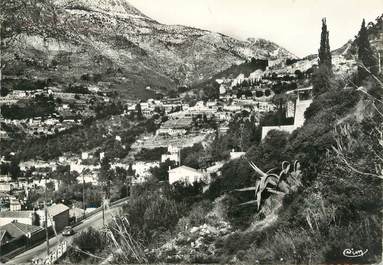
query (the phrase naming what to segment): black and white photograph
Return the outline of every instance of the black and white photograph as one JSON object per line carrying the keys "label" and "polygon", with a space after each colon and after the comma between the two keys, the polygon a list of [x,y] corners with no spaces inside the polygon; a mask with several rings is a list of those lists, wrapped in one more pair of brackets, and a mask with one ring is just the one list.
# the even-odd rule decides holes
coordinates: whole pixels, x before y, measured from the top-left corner
{"label": "black and white photograph", "polygon": [[383,264],[383,71],[383,0],[0,0],[0,264],[18,265],[79,264],[123,264],[302,265]]}

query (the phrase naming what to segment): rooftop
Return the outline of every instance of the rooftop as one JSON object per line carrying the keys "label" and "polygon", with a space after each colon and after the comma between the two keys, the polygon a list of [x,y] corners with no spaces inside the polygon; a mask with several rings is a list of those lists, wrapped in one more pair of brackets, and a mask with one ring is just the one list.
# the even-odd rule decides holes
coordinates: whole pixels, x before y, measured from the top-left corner
{"label": "rooftop", "polygon": [[32,216],[33,212],[34,211],[2,211],[4,212],[0,212],[0,218],[30,218]]}
{"label": "rooftop", "polygon": [[186,166],[182,165],[184,166],[177,167],[169,170],[169,172],[175,172],[183,169],[184,170],[185,170],[196,173],[203,174],[203,173],[193,168]]}
{"label": "rooftop", "polygon": [[43,228],[37,226],[29,225],[17,222],[14,222],[10,223],[0,227],[0,231],[4,232],[2,234],[6,231],[12,238],[17,238],[25,235],[29,233],[35,233],[39,231],[43,230]]}
{"label": "rooftop", "polygon": [[192,119],[190,118],[180,118],[178,119],[172,119],[165,122],[162,126],[162,128],[187,128],[192,126]]}
{"label": "rooftop", "polygon": [[61,204],[55,204],[49,207],[48,210],[48,211],[51,216],[54,216],[66,211],[67,210],[69,210],[69,207],[65,205],[60,203]]}

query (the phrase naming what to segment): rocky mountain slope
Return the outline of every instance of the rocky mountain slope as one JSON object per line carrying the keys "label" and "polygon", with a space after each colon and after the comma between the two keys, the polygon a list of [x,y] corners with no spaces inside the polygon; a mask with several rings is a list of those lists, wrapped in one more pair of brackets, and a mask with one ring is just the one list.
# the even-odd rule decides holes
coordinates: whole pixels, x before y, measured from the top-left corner
{"label": "rocky mountain slope", "polygon": [[[369,35],[370,43],[374,50],[382,52],[383,50],[383,13],[381,16],[377,17],[375,21],[373,22],[369,22],[367,26],[367,30]],[[334,50],[333,54],[338,55],[342,55],[346,57],[350,57],[357,56],[357,48],[358,46],[357,41],[355,36],[355,39],[349,41],[344,45],[338,49]]]}
{"label": "rocky mountain slope", "polygon": [[153,88],[174,88],[181,85],[189,85],[203,81],[234,64],[240,63],[250,57],[278,59],[283,58],[296,58],[293,54],[273,43],[262,39],[242,41],[217,33],[178,25],[164,25],[148,17],[124,0],[46,0],[40,5],[32,4],[37,0],[16,0],[30,3],[22,8],[4,10],[8,12],[15,12],[11,15],[24,21],[20,25],[8,24],[8,31],[17,32],[18,40],[5,50],[5,60],[9,62],[5,70],[5,75],[29,78],[49,78],[60,83],[74,82],[80,80],[109,82],[111,87],[130,94],[149,86]]}
{"label": "rocky mountain slope", "polygon": [[[216,78],[221,78],[232,79],[242,74],[246,77],[250,76],[251,72],[255,75],[258,71],[260,74],[270,74],[274,73],[283,75],[286,74],[294,75],[295,71],[298,70],[304,72],[311,70],[313,66],[318,64],[318,58],[317,54],[312,54],[301,59],[291,60],[293,63],[287,65],[286,60],[274,60],[270,62],[267,70],[260,73],[257,67],[249,68],[249,63],[247,62],[228,68],[216,74],[210,79],[197,85],[198,88],[215,83]],[[358,44],[356,39],[350,40],[341,47],[332,51],[332,55],[333,71],[337,74],[348,77],[354,73],[357,69],[357,62],[356,62],[358,50]],[[368,32],[371,46],[376,52],[376,54],[381,54],[381,62],[383,65],[383,15],[381,15],[373,22],[368,22]],[[357,36],[358,32],[355,33]]]}

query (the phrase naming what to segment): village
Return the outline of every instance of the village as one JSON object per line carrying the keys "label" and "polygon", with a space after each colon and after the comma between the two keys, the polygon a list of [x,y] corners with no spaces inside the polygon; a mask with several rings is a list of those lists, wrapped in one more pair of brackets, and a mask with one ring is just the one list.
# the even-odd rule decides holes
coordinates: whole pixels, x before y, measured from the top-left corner
{"label": "village", "polygon": [[0,2],[0,264],[7,264],[272,264],[378,264],[382,258],[381,205],[383,163],[383,84],[382,77],[383,25],[382,4],[377,0],[361,3],[351,0],[346,4],[335,1],[274,3],[267,1],[218,1],[126,0],[14,0]]}
{"label": "village", "polygon": [[[95,106],[102,104],[102,109],[111,104],[120,106],[111,112],[113,120],[133,119],[137,117],[147,120],[153,120],[156,126],[155,130],[137,135],[125,158],[109,157],[111,170],[123,169],[129,180],[121,182],[129,188],[146,181],[152,176],[152,169],[168,163],[173,163],[167,172],[169,184],[185,181],[190,184],[203,181],[206,189],[214,176],[218,176],[225,161],[211,161],[203,168],[194,168],[184,165],[180,155],[184,148],[190,148],[199,143],[209,147],[216,135],[223,136],[227,133],[231,121],[236,115],[247,113],[254,117],[255,126],[259,126],[264,114],[276,112],[278,107],[273,100],[277,93],[286,93],[289,99],[283,102],[286,118],[292,118],[293,122],[289,125],[277,124],[270,126],[262,126],[262,139],[272,130],[280,130],[290,132],[303,125],[305,109],[313,102],[311,89],[305,82],[310,74],[310,69],[274,73],[268,66],[265,71],[257,70],[246,77],[243,73],[235,77],[215,80],[219,97],[205,100],[186,101],[184,97],[153,99],[137,101],[129,100],[116,103],[111,93],[103,92],[93,86],[86,94],[68,93],[52,88],[28,91],[16,90],[1,98],[1,104],[9,106],[44,95],[55,104],[54,110],[48,115],[17,119],[6,118],[2,120],[2,140],[11,140],[9,131],[16,135],[21,133],[29,138],[50,137],[76,127],[82,127],[90,118],[95,120],[98,114]],[[11,160],[15,153],[3,154],[1,158],[0,195],[1,206],[0,214],[1,250],[3,254],[13,249],[10,245],[22,242],[19,247],[27,247],[44,239],[45,229],[49,229],[52,237],[52,228],[59,232],[74,224],[84,216],[104,206],[106,197],[102,187],[104,183],[99,177],[105,155],[103,151],[97,148],[79,153],[68,153],[47,161],[36,159],[21,161],[17,165]],[[68,181],[65,177],[73,179],[71,183],[78,185],[78,192],[83,194],[81,200],[67,197],[59,202],[53,194],[59,194]],[[157,160],[141,161],[134,158],[143,150],[162,150]],[[125,149],[126,145],[117,131],[107,136]],[[237,159],[245,155],[244,150],[233,150],[229,154],[228,160]],[[90,189],[103,198],[95,203],[86,198]],[[118,196],[111,199],[117,200],[124,196]],[[113,125],[108,130],[112,132]],[[47,215],[50,219],[46,222]]]}

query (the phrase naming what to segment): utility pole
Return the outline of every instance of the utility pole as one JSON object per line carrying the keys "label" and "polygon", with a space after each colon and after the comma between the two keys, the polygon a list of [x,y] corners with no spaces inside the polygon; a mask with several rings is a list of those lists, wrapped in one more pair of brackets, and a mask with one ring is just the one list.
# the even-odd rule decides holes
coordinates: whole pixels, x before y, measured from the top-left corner
{"label": "utility pole", "polygon": [[105,192],[103,197],[102,204],[102,215],[103,223],[103,227],[105,227]]}
{"label": "utility pole", "polygon": [[244,148],[243,135],[244,128],[244,124],[241,123],[240,126],[241,131],[240,132],[240,144],[241,150],[243,153]]}
{"label": "utility pole", "polygon": [[49,237],[48,226],[47,221],[48,223],[48,217],[47,200],[47,180],[45,176],[45,186],[44,203],[45,221],[45,231],[46,235],[47,251],[47,256],[49,256],[50,252]]}
{"label": "utility pole", "polygon": [[[3,42],[2,38],[0,33],[0,97],[2,93],[2,72],[3,68],[2,51],[2,46]],[[1,33],[2,27],[3,19],[1,15],[0,16],[0,31]],[[1,107],[0,110],[0,119],[2,116],[1,111]],[[2,140],[1,137],[2,137],[0,133],[0,141]],[[1,120],[0,122],[0,131],[1,129]]]}
{"label": "utility pole", "polygon": [[178,158],[179,162],[178,160],[179,164],[178,166],[181,166],[181,148],[176,147],[178,148]]}
{"label": "utility pole", "polygon": [[83,219],[85,219],[86,212],[85,199],[85,184],[84,175],[82,171],[83,186],[83,193],[82,191],[83,195],[82,197],[83,203]]}

